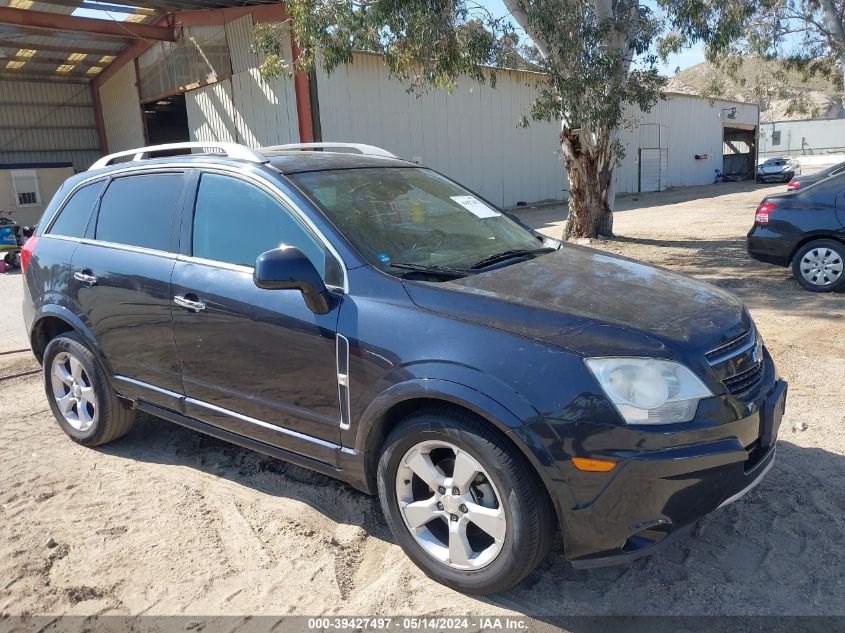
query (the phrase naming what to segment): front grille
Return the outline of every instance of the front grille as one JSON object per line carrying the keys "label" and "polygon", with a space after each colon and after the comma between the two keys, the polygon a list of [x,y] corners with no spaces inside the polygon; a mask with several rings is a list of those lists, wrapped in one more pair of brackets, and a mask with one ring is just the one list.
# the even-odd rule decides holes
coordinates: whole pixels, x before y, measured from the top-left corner
{"label": "front grille", "polygon": [[706,353],[705,357],[711,365],[724,361],[731,357],[738,351],[747,347],[753,342],[755,333],[754,328],[750,328],[745,333],[740,336],[717,348]]}
{"label": "front grille", "polygon": [[752,325],[745,333],[706,353],[705,357],[709,363],[719,375],[728,392],[734,395],[744,394],[754,388],[762,378],[764,369],[760,352],[761,342],[758,338],[756,330]]}
{"label": "front grille", "polygon": [[739,373],[731,377],[723,379],[723,383],[730,393],[735,395],[745,393],[754,387],[761,380],[763,372],[763,366],[762,362],[758,362],[754,367]]}

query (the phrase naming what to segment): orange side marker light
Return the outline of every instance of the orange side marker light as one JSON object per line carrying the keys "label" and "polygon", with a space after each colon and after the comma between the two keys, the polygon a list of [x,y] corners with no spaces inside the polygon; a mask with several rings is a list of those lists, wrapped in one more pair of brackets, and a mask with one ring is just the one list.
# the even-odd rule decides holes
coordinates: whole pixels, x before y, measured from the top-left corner
{"label": "orange side marker light", "polygon": [[578,470],[592,472],[607,472],[612,470],[616,466],[615,462],[604,460],[576,457],[572,457],[572,461],[574,465]]}

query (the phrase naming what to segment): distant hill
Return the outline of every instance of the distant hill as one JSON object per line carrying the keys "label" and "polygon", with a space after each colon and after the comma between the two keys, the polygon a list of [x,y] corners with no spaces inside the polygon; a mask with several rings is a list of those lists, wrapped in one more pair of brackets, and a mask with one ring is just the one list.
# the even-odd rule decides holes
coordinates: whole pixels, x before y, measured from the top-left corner
{"label": "distant hill", "polygon": [[761,103],[761,121],[818,118],[845,117],[843,102],[844,92],[831,81],[823,77],[814,77],[804,80],[798,71],[785,70],[780,63],[753,58],[743,63],[736,80],[731,79],[724,71],[718,70],[707,62],[695,65],[669,78],[668,91],[707,96],[719,96],[732,99]]}

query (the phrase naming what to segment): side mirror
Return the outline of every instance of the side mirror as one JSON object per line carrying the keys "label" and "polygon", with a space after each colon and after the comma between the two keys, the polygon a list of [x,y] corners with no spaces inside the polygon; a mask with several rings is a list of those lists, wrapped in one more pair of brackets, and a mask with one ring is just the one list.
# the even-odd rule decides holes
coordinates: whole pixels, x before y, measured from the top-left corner
{"label": "side mirror", "polygon": [[332,298],[315,266],[297,247],[282,245],[281,247],[263,253],[257,258],[253,276],[255,284],[258,288],[276,290],[295,289],[301,292],[308,308],[316,314],[325,314],[330,311]]}

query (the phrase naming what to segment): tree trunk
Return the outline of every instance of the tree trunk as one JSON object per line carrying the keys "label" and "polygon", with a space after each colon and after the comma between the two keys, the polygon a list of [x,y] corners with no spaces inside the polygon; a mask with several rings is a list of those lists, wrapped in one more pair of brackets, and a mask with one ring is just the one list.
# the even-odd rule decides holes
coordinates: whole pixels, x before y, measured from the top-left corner
{"label": "tree trunk", "polygon": [[843,20],[839,10],[834,0],[820,0],[820,4],[823,12],[828,31],[825,35],[827,36],[830,46],[837,55],[839,63],[839,70],[843,77],[843,85],[845,85],[845,26],[843,26]]}
{"label": "tree trunk", "polygon": [[841,77],[843,89],[845,89],[845,51],[839,53],[839,69]]}
{"label": "tree trunk", "polygon": [[614,159],[609,141],[592,147],[585,147],[578,131],[564,130],[561,135],[561,147],[568,176],[570,196],[569,203],[569,212],[562,236],[564,240],[575,238],[595,238],[599,236],[612,236],[613,215],[611,206],[613,197],[612,182]]}

